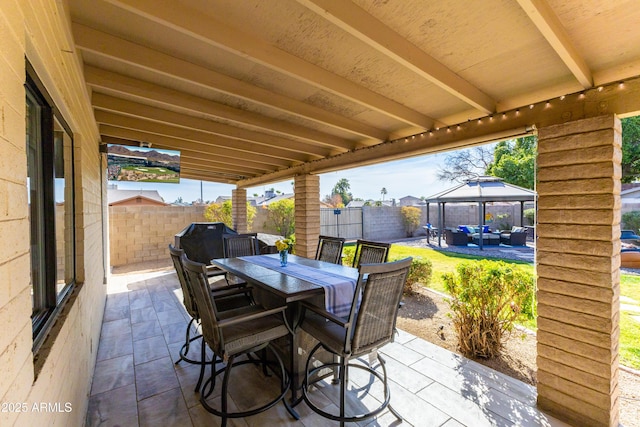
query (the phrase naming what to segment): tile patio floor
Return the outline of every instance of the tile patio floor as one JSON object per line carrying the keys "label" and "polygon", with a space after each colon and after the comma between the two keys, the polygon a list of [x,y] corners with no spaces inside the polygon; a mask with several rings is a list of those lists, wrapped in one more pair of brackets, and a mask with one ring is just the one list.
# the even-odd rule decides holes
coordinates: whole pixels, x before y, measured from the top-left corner
{"label": "tile patio floor", "polygon": [[[116,271],[110,278],[101,336],[86,420],[86,426],[220,426],[220,419],[205,411],[193,390],[198,377],[199,367],[182,362],[177,365],[173,363],[183,342],[188,316],[181,303],[181,290],[172,268],[145,271]],[[443,426],[448,427],[471,426],[567,426],[561,422],[537,410],[535,388],[452,353],[414,336],[401,331],[395,342],[381,349],[386,360],[390,381],[392,406],[405,418],[401,425],[388,410],[376,418],[359,424],[363,426]],[[327,426],[339,424],[324,419],[312,412],[303,402],[296,407],[302,418],[299,422],[292,419],[281,404],[261,414],[243,419],[230,420],[229,426]],[[248,398],[263,395],[275,381],[275,377],[265,378],[260,375],[246,375],[234,370],[239,378],[254,377],[254,384],[238,382],[237,387],[230,392],[233,403],[241,406]],[[371,396],[357,402],[361,405],[375,404],[382,388],[373,386]],[[331,386],[327,384],[317,399],[332,407]],[[349,380],[354,384],[366,384],[368,379],[354,373]],[[240,369],[255,369],[251,364]]]}

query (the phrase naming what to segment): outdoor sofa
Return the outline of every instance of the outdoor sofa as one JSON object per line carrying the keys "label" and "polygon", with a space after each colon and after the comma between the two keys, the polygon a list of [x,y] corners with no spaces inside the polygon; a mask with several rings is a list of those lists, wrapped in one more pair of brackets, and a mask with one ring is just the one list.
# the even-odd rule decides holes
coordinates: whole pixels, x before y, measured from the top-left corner
{"label": "outdoor sofa", "polygon": [[511,230],[505,231],[500,232],[500,243],[512,246],[522,246],[526,245],[526,242],[528,231],[527,227],[521,227],[513,226]]}
{"label": "outdoor sofa", "polygon": [[444,230],[445,240],[448,246],[466,246],[469,241],[468,237],[466,233],[462,231],[449,228]]}

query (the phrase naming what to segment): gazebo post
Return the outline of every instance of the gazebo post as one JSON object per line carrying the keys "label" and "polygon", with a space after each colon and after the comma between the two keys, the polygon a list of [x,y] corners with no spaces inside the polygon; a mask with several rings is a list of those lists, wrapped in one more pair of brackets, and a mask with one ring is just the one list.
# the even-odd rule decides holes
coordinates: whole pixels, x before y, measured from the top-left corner
{"label": "gazebo post", "polygon": [[439,212],[438,216],[439,220],[438,229],[438,246],[441,247],[442,231],[443,233],[444,225],[444,216],[445,204],[443,203],[438,202],[438,208]]}
{"label": "gazebo post", "polygon": [[483,250],[483,227],[484,209],[484,205],[483,201],[478,203],[479,221],[479,246],[480,250]]}
{"label": "gazebo post", "polygon": [[521,227],[524,226],[524,201],[520,201],[521,208],[520,211],[520,225]]}

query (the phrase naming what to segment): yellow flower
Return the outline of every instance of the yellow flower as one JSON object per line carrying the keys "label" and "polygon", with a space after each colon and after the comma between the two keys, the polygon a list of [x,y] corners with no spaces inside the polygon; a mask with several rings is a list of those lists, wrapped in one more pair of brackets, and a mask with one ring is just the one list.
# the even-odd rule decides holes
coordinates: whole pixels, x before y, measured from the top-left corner
{"label": "yellow flower", "polygon": [[280,239],[275,242],[276,247],[278,251],[288,250],[291,249],[292,243],[290,239]]}

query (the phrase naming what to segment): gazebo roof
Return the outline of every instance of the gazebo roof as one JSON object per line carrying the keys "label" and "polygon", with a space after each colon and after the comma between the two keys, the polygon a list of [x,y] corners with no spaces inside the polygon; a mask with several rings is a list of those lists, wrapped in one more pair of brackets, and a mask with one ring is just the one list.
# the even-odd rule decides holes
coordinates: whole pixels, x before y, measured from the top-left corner
{"label": "gazebo roof", "polygon": [[528,201],[534,201],[536,196],[535,191],[527,189],[514,185],[505,182],[500,178],[489,176],[483,176],[468,181],[429,197],[425,201],[429,203],[476,202],[505,202]]}

